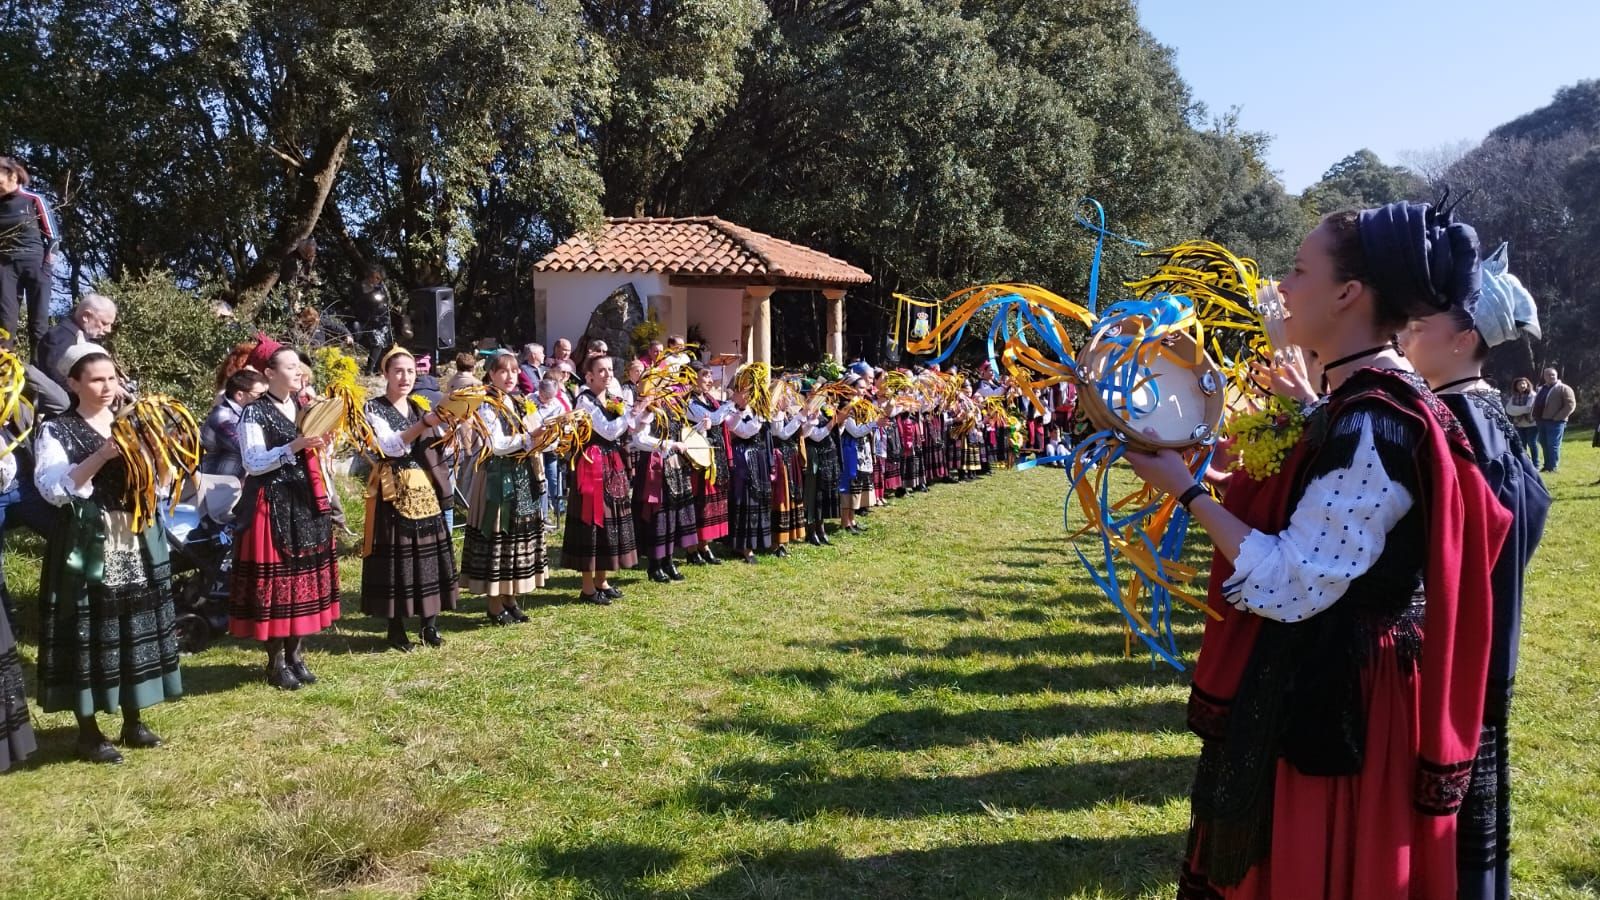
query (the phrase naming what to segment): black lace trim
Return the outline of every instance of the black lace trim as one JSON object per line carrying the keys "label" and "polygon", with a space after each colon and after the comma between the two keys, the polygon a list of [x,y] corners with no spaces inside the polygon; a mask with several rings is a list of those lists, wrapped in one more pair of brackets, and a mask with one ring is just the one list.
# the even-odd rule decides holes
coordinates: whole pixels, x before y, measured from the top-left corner
{"label": "black lace trim", "polygon": [[[332,538],[331,515],[319,509],[306,463],[299,455],[270,472],[246,477],[239,512],[240,521],[248,524],[253,516],[258,487],[268,507],[267,514],[276,544],[284,552],[296,555],[323,552]],[[270,394],[265,394],[245,408],[241,418],[241,426],[253,422],[261,426],[268,450],[289,445],[298,435],[297,425],[288,419],[273,401]]]}
{"label": "black lace trim", "polygon": [[1419,758],[1414,793],[1414,807],[1422,814],[1440,816],[1456,814],[1467,796],[1472,776],[1473,761],[1469,760],[1446,764],[1433,762],[1424,758]]}
{"label": "black lace trim", "polygon": [[[70,462],[75,466],[94,454],[106,443],[107,439],[101,435],[74,410],[52,419],[48,426],[64,449]],[[92,501],[104,511],[130,512],[126,497],[128,481],[126,464],[119,456],[104,464],[92,480]]]}

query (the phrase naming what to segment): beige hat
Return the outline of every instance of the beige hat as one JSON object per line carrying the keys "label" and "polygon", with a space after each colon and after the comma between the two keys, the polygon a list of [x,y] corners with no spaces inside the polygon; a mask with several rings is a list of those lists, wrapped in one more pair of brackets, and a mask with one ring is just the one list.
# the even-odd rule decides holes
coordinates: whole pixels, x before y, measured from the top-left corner
{"label": "beige hat", "polygon": [[101,354],[110,355],[106,349],[98,344],[87,341],[73,345],[66,349],[56,366],[58,375],[64,380],[81,359],[92,354]]}

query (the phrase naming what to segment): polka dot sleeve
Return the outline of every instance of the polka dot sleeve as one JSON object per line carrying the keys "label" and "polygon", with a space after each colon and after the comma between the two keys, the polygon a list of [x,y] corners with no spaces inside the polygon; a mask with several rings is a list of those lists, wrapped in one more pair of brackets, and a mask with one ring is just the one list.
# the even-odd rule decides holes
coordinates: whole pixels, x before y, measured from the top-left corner
{"label": "polka dot sleeve", "polygon": [[1310,481],[1285,530],[1275,536],[1252,530],[1241,546],[1233,575],[1223,587],[1223,596],[1232,606],[1280,622],[1298,622],[1324,611],[1342,596],[1351,581],[1370,570],[1383,551],[1388,534],[1412,507],[1413,494],[1389,475],[1375,446],[1370,422],[1364,422],[1349,465],[1329,471]]}

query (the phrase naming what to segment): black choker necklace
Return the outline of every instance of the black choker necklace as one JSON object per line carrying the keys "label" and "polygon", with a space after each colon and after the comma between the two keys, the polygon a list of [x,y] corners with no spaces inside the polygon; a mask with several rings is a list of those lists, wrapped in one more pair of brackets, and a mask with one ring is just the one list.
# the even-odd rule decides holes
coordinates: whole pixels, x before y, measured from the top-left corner
{"label": "black choker necklace", "polygon": [[1450,388],[1466,384],[1477,382],[1482,380],[1481,376],[1473,376],[1465,378],[1457,379],[1430,389],[1436,394],[1440,394]]}
{"label": "black choker necklace", "polygon": [[1396,346],[1393,341],[1366,349],[1340,358],[1326,364],[1322,368],[1321,385],[1323,394],[1328,393],[1328,373],[1341,366],[1388,350]]}

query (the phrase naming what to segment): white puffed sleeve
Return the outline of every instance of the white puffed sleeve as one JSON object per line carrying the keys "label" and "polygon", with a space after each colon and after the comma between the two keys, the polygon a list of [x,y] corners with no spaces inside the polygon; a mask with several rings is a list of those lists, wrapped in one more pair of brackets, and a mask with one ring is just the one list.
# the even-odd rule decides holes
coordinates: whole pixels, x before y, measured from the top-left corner
{"label": "white puffed sleeve", "polygon": [[1274,536],[1253,530],[1241,545],[1233,575],[1223,587],[1224,598],[1235,607],[1276,621],[1297,623],[1327,609],[1343,595],[1351,581],[1370,570],[1384,549],[1387,535],[1413,506],[1412,494],[1388,475],[1374,443],[1369,421],[1363,427],[1350,466],[1322,474],[1310,482],[1284,530]]}
{"label": "white puffed sleeve", "polygon": [[[497,413],[487,402],[480,406],[477,413],[486,425],[491,453],[495,456],[504,456],[526,451],[531,445],[531,436],[522,431],[509,435],[503,433]],[[513,411],[507,410],[508,414]]]}
{"label": "white puffed sleeve", "polygon": [[390,458],[400,458],[409,454],[411,448],[405,441],[401,433],[394,430],[385,416],[374,414],[370,409],[363,412],[373,432],[379,449],[383,456]]}
{"label": "white puffed sleeve", "polygon": [[47,422],[42,426],[34,443],[35,461],[35,485],[42,497],[54,506],[66,506],[74,499],[89,499],[93,493],[93,480],[86,481],[80,488],[74,484],[70,473],[75,467],[69,458],[65,447],[55,433],[54,424]]}
{"label": "white puffed sleeve", "polygon": [[295,455],[287,444],[273,448],[268,447],[264,431],[254,415],[248,409],[241,418],[240,433],[240,445],[241,461],[247,474],[258,476],[275,470],[293,459]]}
{"label": "white puffed sleeve", "polygon": [[736,438],[743,439],[749,439],[759,434],[763,423],[762,419],[750,410],[738,410],[732,418],[731,430]]}
{"label": "white puffed sleeve", "polygon": [[0,458],[0,493],[7,492],[12,489],[17,476],[18,469],[15,454],[11,453]]}
{"label": "white puffed sleeve", "polygon": [[592,394],[585,393],[579,396],[574,408],[586,411],[589,415],[594,433],[605,440],[615,442],[620,441],[635,426],[630,414],[626,414],[613,419],[608,417]]}
{"label": "white puffed sleeve", "polygon": [[773,435],[780,440],[788,440],[793,437],[799,432],[805,420],[797,416],[787,416],[772,422]]}
{"label": "white puffed sleeve", "polygon": [[853,417],[849,417],[844,420],[843,425],[845,431],[853,437],[860,438],[865,437],[873,433],[875,426],[871,424],[865,424],[857,423]]}

